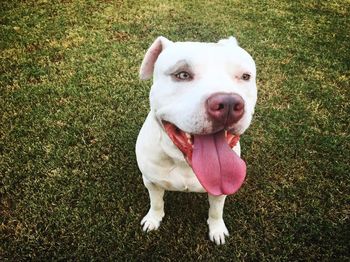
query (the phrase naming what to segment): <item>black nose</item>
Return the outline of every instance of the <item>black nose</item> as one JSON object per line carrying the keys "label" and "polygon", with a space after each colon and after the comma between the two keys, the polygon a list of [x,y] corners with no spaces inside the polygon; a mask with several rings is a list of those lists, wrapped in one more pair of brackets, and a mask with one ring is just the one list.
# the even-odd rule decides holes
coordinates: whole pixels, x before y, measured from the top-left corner
{"label": "black nose", "polygon": [[213,122],[214,121],[216,124],[223,125],[226,127],[231,125],[237,122],[242,118],[244,111],[244,102],[241,96],[237,94],[223,93],[216,93],[207,98],[206,109],[207,113]]}

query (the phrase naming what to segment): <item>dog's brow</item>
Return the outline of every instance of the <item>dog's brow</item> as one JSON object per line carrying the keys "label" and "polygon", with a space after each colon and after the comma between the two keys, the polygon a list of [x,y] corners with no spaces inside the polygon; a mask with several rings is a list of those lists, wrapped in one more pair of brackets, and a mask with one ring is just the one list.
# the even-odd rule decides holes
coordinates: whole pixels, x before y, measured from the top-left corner
{"label": "dog's brow", "polygon": [[189,63],[185,60],[179,60],[179,61],[174,64],[176,65],[171,66],[166,72],[166,74],[172,74],[176,72],[183,71],[187,71],[191,70],[191,67]]}

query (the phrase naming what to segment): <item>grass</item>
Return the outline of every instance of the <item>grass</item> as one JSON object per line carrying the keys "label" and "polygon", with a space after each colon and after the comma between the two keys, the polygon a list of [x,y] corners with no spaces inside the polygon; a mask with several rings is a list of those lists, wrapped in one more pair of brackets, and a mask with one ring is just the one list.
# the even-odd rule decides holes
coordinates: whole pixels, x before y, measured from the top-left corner
{"label": "grass", "polygon": [[[350,1],[321,1],[83,1],[41,1],[3,1],[0,5],[1,72],[0,175],[0,260],[152,260],[157,261],[184,260],[222,261],[233,260],[264,260],[349,261],[349,253],[349,182],[350,145],[349,138]],[[138,69],[146,49],[159,34],[174,40],[216,41],[233,34],[257,61],[259,98],[252,126],[242,138],[243,155],[248,164],[248,175],[245,185],[237,194],[228,198],[223,216],[231,233],[225,246],[216,247],[208,240],[206,221],[208,204],[205,194],[166,193],[166,216],[159,231],[144,235],[139,224],[148,207],[148,196],[136,164],[134,149],[135,140],[148,110],[148,91],[151,83],[138,81]]]}

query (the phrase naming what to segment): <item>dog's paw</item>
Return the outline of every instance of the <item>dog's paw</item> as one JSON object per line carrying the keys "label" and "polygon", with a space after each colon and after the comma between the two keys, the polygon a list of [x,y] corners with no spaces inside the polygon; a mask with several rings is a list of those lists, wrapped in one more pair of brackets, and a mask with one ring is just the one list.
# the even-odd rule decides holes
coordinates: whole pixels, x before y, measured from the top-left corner
{"label": "dog's paw", "polygon": [[147,215],[142,219],[141,224],[143,231],[148,232],[153,230],[157,230],[163,217],[163,215],[154,213],[155,212],[149,211]]}
{"label": "dog's paw", "polygon": [[211,241],[218,245],[222,245],[225,244],[225,236],[229,236],[229,233],[227,229],[223,220],[223,219],[218,220],[208,219],[209,231],[209,237]]}

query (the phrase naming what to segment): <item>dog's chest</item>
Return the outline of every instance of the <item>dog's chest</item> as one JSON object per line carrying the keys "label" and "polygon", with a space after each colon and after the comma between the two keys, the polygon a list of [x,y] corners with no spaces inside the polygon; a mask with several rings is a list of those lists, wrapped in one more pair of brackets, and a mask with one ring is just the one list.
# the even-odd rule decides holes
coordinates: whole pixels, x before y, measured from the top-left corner
{"label": "dog's chest", "polygon": [[197,178],[190,167],[185,163],[177,163],[171,166],[168,173],[161,177],[157,177],[155,182],[159,185],[166,190],[172,191],[176,191],[199,192],[206,192],[205,190],[199,182]]}

